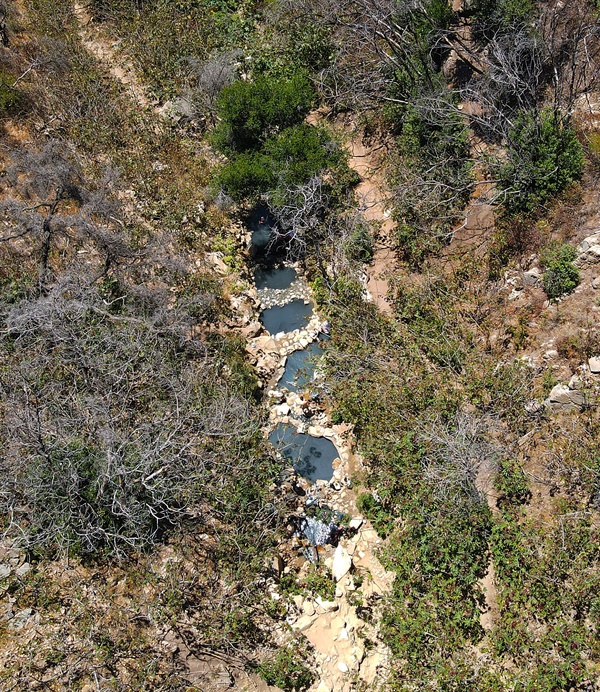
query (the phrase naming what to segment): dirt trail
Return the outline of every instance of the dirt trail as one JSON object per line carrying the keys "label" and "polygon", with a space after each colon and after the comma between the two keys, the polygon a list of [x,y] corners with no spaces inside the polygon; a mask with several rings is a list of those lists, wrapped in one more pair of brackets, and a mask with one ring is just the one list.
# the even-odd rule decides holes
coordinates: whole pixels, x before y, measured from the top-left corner
{"label": "dirt trail", "polygon": [[[493,561],[490,555],[487,573],[479,580],[479,586],[484,595],[485,601],[485,609],[480,616],[480,623],[483,629],[487,632],[491,632],[499,618],[500,614],[498,603],[498,595],[495,580],[495,570]],[[492,465],[486,464],[482,464],[479,469],[475,483],[478,490],[484,494],[489,508],[492,513],[498,515],[498,510],[496,502],[497,498],[497,492],[494,487],[494,483],[495,471]]]}
{"label": "dirt trail", "polygon": [[135,102],[142,108],[156,106],[156,103],[151,100],[136,74],[132,65],[119,52],[119,42],[109,40],[103,33],[101,29],[93,24],[93,19],[84,4],[77,1],[74,5],[74,12],[80,27],[80,36],[82,43],[92,55],[107,67],[111,75],[126,88]]}
{"label": "dirt trail", "polygon": [[[397,270],[397,261],[390,238],[394,225],[388,205],[389,195],[385,185],[386,150],[384,145],[366,144],[360,131],[354,133],[349,143],[351,155],[349,166],[360,175],[361,181],[357,188],[359,204],[366,217],[380,225],[380,230],[376,239],[373,263],[367,267],[367,289],[373,301],[383,313],[391,314],[392,309],[387,297],[390,279]],[[456,251],[457,247],[474,249],[485,243],[493,226],[494,217],[491,205],[486,202],[486,196],[490,191],[488,185],[480,185],[465,210],[464,221],[456,230],[453,241],[448,248],[449,253]],[[478,582],[485,598],[485,609],[480,618],[481,625],[489,633],[499,617],[499,611],[494,566],[490,558],[488,573]],[[482,469],[478,479],[478,486],[485,495],[491,510],[496,511],[492,472]]]}
{"label": "dirt trail", "polygon": [[375,241],[373,261],[366,269],[367,278],[366,287],[371,299],[384,314],[391,314],[392,309],[387,297],[389,285],[389,278],[396,265],[396,257],[389,237],[395,224],[390,217],[390,212],[384,179],[386,148],[382,145],[365,144],[362,132],[356,131],[349,142],[350,157],[348,165],[360,175],[361,181],[355,190],[360,207],[367,219],[377,223],[379,228]]}

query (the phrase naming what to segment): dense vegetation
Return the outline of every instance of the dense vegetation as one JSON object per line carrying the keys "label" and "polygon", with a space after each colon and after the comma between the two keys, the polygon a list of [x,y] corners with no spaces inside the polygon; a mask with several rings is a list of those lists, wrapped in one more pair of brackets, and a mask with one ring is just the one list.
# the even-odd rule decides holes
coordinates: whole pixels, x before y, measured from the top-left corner
{"label": "dense vegetation", "polygon": [[[184,689],[187,683],[145,637],[174,627],[192,651],[231,655],[283,689],[306,689],[314,680],[306,647],[276,647],[269,633],[284,613],[264,596],[267,561],[285,509],[269,489],[279,470],[263,439],[259,381],[247,361],[228,298],[243,298],[243,277],[220,279],[203,260],[206,252],[225,249],[228,264],[241,268],[243,253],[230,229],[232,214],[266,200],[289,253],[304,264],[321,311],[333,324],[325,359],[327,402],[335,422],[351,423],[368,470],[357,504],[385,540],[382,560],[396,575],[393,592],[383,605],[382,634],[393,655],[388,685],[392,690],[592,690],[600,665],[599,452],[595,408],[555,421],[536,406],[558,381],[551,367],[531,368],[519,357],[543,314],[534,306],[512,307],[500,282],[504,272],[538,258],[545,295],[551,302],[570,294],[582,279],[563,216],[578,214],[578,188],[588,165],[573,115],[580,96],[597,88],[598,12],[585,0],[558,6],[510,0],[441,0],[255,1],[93,0],[86,5],[92,25],[118,41],[117,54],[133,65],[142,87],[132,96],[86,46],[73,4],[28,0],[22,9],[1,7],[9,43],[1,49],[0,108],[5,144],[2,149],[0,267],[1,514],[3,531],[37,563],[28,577],[5,581],[18,607],[43,610],[52,627],[33,639],[62,689],[74,689],[95,672],[117,689]],[[377,228],[359,211],[344,141],[350,125],[385,148],[387,203],[394,226],[388,239],[396,256],[386,316],[365,299],[362,273],[373,256]],[[91,585],[102,574],[115,574],[133,593],[126,626],[116,624],[108,605],[93,623],[94,604],[75,571],[57,579],[53,564],[72,559]],[[481,193],[496,221],[482,241],[453,248],[469,200]],[[557,352],[576,368],[598,349],[590,330],[558,343]],[[10,687],[43,689],[28,667],[10,664],[0,674]],[[332,581],[317,572],[307,588],[333,590]],[[156,113],[167,100],[179,112],[173,121]],[[101,628],[111,626],[121,634],[111,639]],[[138,663],[122,671],[133,652]]]}

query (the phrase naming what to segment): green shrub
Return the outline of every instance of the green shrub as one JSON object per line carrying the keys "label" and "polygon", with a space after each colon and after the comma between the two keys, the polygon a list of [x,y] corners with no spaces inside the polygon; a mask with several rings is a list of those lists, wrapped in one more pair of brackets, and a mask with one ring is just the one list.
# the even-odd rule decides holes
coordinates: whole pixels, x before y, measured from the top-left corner
{"label": "green shrub", "polygon": [[539,113],[528,111],[521,112],[508,136],[508,159],[500,165],[499,176],[499,187],[505,191],[503,206],[508,215],[527,214],[535,212],[551,198],[565,189],[582,176],[584,162],[583,151],[572,126],[566,122],[556,110],[547,109]]}
{"label": "green shrub", "polygon": [[6,114],[10,114],[16,111],[23,101],[23,96],[20,91],[19,91],[11,86],[15,81],[15,77],[5,71],[0,69],[0,116]]}
{"label": "green shrub", "polygon": [[373,257],[373,237],[367,225],[363,223],[359,223],[352,231],[346,241],[344,249],[348,258],[354,261],[367,263],[371,261]]}
{"label": "green shrub", "polygon": [[277,177],[285,185],[298,185],[307,181],[314,175],[338,165],[342,160],[342,153],[327,131],[302,123],[286,129],[277,136],[266,141],[263,150],[270,160],[269,164]]}
{"label": "green shrub", "polygon": [[494,485],[497,490],[502,493],[508,502],[515,505],[522,504],[528,501],[531,496],[531,493],[527,479],[519,465],[513,460],[503,460],[497,473],[494,480]]}
{"label": "green shrub", "polygon": [[274,186],[275,178],[270,158],[261,153],[253,152],[246,152],[231,158],[217,175],[217,184],[221,187],[238,202],[242,200],[256,196]]}
{"label": "green shrub", "polygon": [[543,252],[540,259],[542,265],[546,270],[543,275],[542,279],[545,292],[550,300],[554,300],[573,291],[580,281],[580,274],[578,269],[572,262],[577,256],[577,251],[575,247],[566,244],[559,246],[551,246]]}
{"label": "green shrub", "polygon": [[296,75],[289,79],[278,79],[261,75],[253,81],[238,80],[223,90],[217,102],[221,122],[213,133],[213,142],[218,149],[228,154],[258,149],[264,141],[282,129],[301,123],[313,104],[315,93],[307,78],[302,75]]}
{"label": "green shrub", "polygon": [[342,152],[325,130],[302,123],[282,130],[276,135],[266,140],[259,150],[233,154],[217,176],[217,182],[237,201],[254,197],[266,192],[279,190],[281,194],[275,194],[275,198],[286,198],[288,189],[307,182],[310,178],[327,170],[344,167]]}
{"label": "green shrub", "polygon": [[260,664],[257,671],[267,684],[279,687],[286,692],[299,692],[308,688],[315,679],[313,674],[298,654],[297,650],[287,647],[279,650],[276,655]]}

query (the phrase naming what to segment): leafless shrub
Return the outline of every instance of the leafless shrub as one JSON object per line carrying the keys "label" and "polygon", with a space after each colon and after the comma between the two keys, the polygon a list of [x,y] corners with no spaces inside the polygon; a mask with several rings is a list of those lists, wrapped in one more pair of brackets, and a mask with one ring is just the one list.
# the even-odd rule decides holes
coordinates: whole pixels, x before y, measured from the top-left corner
{"label": "leafless shrub", "polygon": [[436,419],[428,425],[428,429],[420,432],[419,436],[422,441],[427,443],[429,451],[424,462],[424,476],[444,499],[451,500],[462,497],[479,502],[483,500],[482,492],[478,487],[477,480],[480,473],[491,474],[496,467],[500,457],[500,448],[489,438],[490,421],[460,412],[449,424]]}
{"label": "leafless shrub", "polygon": [[307,183],[287,188],[283,194],[279,192],[268,200],[271,212],[276,222],[273,230],[278,239],[286,244],[289,256],[294,260],[305,256],[308,248],[318,247],[318,242],[320,238],[329,206],[329,195],[327,191],[327,187],[320,176],[313,176]]}
{"label": "leafless shrub", "polygon": [[[182,339],[187,325],[173,324],[177,311],[166,325],[162,314],[145,317],[133,312],[127,295],[122,302],[107,304],[101,290],[74,277],[61,282],[37,298],[4,308],[2,326],[3,375],[0,381],[5,425],[4,452],[1,458],[0,511],[7,519],[5,534],[20,538],[24,545],[42,550],[55,549],[93,554],[101,550],[117,556],[149,546],[185,513],[201,508],[207,482],[242,466],[247,469],[255,462],[244,457],[242,440],[255,433],[258,425],[246,401],[228,390],[204,345]],[[228,446],[229,454],[219,451],[220,439]]]}
{"label": "leafless shrub", "polygon": [[98,272],[96,278],[103,276],[122,259],[135,257],[135,253],[123,233],[118,205],[108,196],[115,182],[114,174],[108,173],[93,189],[85,184],[82,172],[74,156],[60,142],[52,141],[39,150],[16,150],[11,153],[11,162],[6,171],[11,194],[0,202],[0,209],[7,222],[7,228],[0,238],[0,242],[11,243],[24,239],[31,243],[38,260],[38,282],[40,291],[46,291],[52,279],[51,254],[54,248],[72,246],[76,250],[93,253]]}
{"label": "leafless shrub", "polygon": [[235,80],[241,52],[236,50],[213,54],[206,62],[201,62],[194,58],[187,59],[191,70],[190,79],[190,89],[187,95],[189,100],[200,115],[207,118],[211,124],[215,124],[217,117],[217,101],[221,91]]}

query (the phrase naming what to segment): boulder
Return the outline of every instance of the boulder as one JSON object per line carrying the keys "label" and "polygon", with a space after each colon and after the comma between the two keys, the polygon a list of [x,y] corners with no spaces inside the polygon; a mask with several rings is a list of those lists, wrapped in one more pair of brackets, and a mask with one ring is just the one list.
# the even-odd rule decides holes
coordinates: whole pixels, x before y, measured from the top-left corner
{"label": "boulder", "polygon": [[596,245],[600,245],[600,233],[598,231],[593,234],[587,237],[580,243],[580,247],[582,251],[587,251],[591,247]]}
{"label": "boulder", "polygon": [[31,569],[31,564],[26,562],[21,565],[15,569],[15,574],[20,577],[23,577],[27,575]]}
{"label": "boulder", "polygon": [[352,566],[352,558],[343,546],[338,545],[333,556],[332,571],[332,575],[335,581],[338,582],[348,573]]}
{"label": "boulder", "polygon": [[585,397],[583,393],[578,390],[572,390],[567,386],[558,383],[551,391],[546,403],[551,409],[568,411],[572,410],[581,409],[585,404]]}
{"label": "boulder", "polygon": [[314,621],[314,616],[304,615],[297,619],[297,620],[292,626],[294,630],[303,631],[311,627]]}
{"label": "boulder", "polygon": [[303,602],[302,607],[305,615],[311,617],[315,615],[315,609],[314,605],[312,601],[308,599],[307,599]]}
{"label": "boulder", "polygon": [[542,271],[538,267],[534,267],[529,270],[523,273],[523,283],[526,285],[534,286],[539,284],[542,278]]}
{"label": "boulder", "polygon": [[190,100],[180,96],[172,101],[167,101],[158,111],[160,116],[167,121],[175,125],[184,120],[193,120],[195,116],[194,108]]}
{"label": "boulder", "polygon": [[287,403],[283,403],[275,407],[275,409],[278,415],[283,416],[287,416],[290,412],[290,407]]}
{"label": "boulder", "polygon": [[274,572],[276,573],[278,578],[282,575],[285,568],[285,564],[284,560],[282,556],[278,554],[273,559],[272,567]]}
{"label": "boulder", "polygon": [[600,357],[592,357],[588,359],[588,364],[591,373],[596,374],[600,373]]}
{"label": "boulder", "polygon": [[323,600],[318,594],[315,599],[315,603],[317,604],[318,609],[322,610],[325,613],[335,612],[335,611],[339,610],[339,604],[334,601]]}

